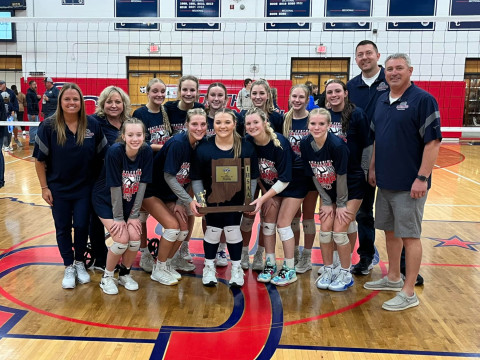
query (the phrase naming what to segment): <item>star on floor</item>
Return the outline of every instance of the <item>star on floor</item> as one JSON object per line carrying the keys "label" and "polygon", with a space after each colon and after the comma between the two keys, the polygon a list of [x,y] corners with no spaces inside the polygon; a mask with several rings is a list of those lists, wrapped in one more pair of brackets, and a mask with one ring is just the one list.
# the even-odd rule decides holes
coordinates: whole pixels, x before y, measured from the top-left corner
{"label": "star on floor", "polygon": [[440,242],[436,245],[433,247],[448,247],[452,246],[454,247],[458,247],[474,251],[478,251],[479,250],[474,247],[474,245],[480,245],[480,242],[475,242],[465,241],[456,235],[453,236],[447,239],[439,238],[429,238],[429,239]]}

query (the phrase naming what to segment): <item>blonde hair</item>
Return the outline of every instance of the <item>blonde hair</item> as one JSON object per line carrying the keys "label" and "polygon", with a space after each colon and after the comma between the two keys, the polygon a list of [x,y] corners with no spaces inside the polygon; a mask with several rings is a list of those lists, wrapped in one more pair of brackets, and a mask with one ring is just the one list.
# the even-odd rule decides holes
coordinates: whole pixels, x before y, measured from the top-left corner
{"label": "blonde hair", "polygon": [[66,133],[65,129],[66,125],[64,117],[64,112],[61,104],[64,93],[68,90],[72,89],[77,91],[80,98],[80,110],[78,113],[78,123],[76,141],[77,145],[82,146],[85,138],[88,123],[85,108],[85,104],[83,94],[80,88],[77,84],[73,83],[65,83],[60,91],[58,98],[57,108],[55,113],[52,117],[53,121],[53,127],[57,134],[57,143],[62,146],[66,143]]}
{"label": "blonde hair", "polygon": [[283,149],[279,140],[276,134],[271,127],[266,114],[264,111],[258,108],[250,108],[245,115],[245,120],[248,115],[258,115],[261,119],[265,125],[265,131],[266,133],[274,144],[274,146],[278,147]]}
{"label": "blonde hair", "polygon": [[[241,156],[242,144],[242,138],[234,128],[233,135],[233,147],[232,149],[234,153],[234,158],[238,158]],[[215,113],[215,117],[219,114],[227,114],[231,116],[236,126],[237,122],[236,116],[234,112],[234,111],[228,108],[224,108],[224,109],[219,110]]]}
{"label": "blonde hair", "polygon": [[272,95],[272,91],[267,81],[263,79],[262,79],[254,81],[250,89],[250,96],[251,98],[251,93],[255,85],[263,86],[268,96],[267,100],[265,104],[265,109],[268,115],[274,111],[274,107]]}
{"label": "blonde hair", "polygon": [[[293,113],[294,111],[292,106],[291,109],[285,114],[283,126],[283,135],[287,137],[289,136],[289,132],[291,128],[293,119]],[[305,92],[306,98],[306,106],[308,101],[309,95],[309,90],[307,86],[303,84],[297,84],[290,89],[289,98],[289,103],[290,101],[290,97],[294,89],[300,88]]]}
{"label": "blonde hair", "polygon": [[104,111],[104,107],[106,102],[115,92],[121,97],[123,105],[123,110],[120,115],[120,119],[122,123],[128,118],[131,111],[131,105],[129,97],[124,90],[118,87],[114,86],[108,86],[103,90],[99,96],[96,108],[95,114],[101,117],[107,117]]}
{"label": "blonde hair", "polygon": [[127,125],[132,124],[137,125],[135,124],[141,125],[144,137],[144,141],[142,145],[142,146],[146,145],[145,139],[146,133],[145,124],[140,119],[133,117],[127,119],[123,122],[119,132],[119,135],[116,141],[117,142],[121,142],[119,143],[125,144],[125,140],[121,137],[125,135]]}
{"label": "blonde hair", "polygon": [[312,110],[311,110],[308,116],[308,125],[310,122],[311,117],[315,116],[316,115],[321,115],[326,117],[329,125],[330,123],[331,125],[331,116],[330,112],[326,109],[322,108],[316,108]]}
{"label": "blonde hair", "polygon": [[[171,126],[169,120],[168,115],[163,105],[164,104],[160,104],[160,109],[162,113],[164,129],[165,128],[171,135],[172,131]],[[148,83],[146,88],[147,92],[147,95],[150,91],[152,86],[157,83],[163,84],[166,89],[166,84],[160,79],[156,78],[152,78]]]}
{"label": "blonde hair", "polygon": [[[199,115],[202,116],[207,120],[207,114],[204,109],[200,108],[192,108],[194,109],[190,109],[187,111],[186,122],[188,124],[193,116]],[[188,133],[188,128],[187,131]]]}

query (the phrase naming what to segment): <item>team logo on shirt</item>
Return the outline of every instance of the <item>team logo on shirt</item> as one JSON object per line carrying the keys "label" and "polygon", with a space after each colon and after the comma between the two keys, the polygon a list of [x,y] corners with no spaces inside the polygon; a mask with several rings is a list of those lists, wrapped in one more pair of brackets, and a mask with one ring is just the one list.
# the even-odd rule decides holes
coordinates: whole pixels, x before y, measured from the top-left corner
{"label": "team logo on shirt", "polygon": [[86,129],[85,138],[86,139],[92,138],[94,137],[94,133],[89,129]]}
{"label": "team logo on shirt", "polygon": [[311,167],[314,175],[322,187],[327,190],[331,190],[333,182],[335,182],[336,178],[336,173],[333,165],[331,160],[326,160],[324,161],[308,161]]}
{"label": "team logo on shirt", "polygon": [[404,102],[402,102],[398,105],[397,105],[396,109],[399,110],[403,110],[401,111],[408,109],[409,107],[409,106],[405,100]]}
{"label": "team logo on shirt", "polygon": [[265,183],[269,185],[273,185],[278,177],[278,173],[274,162],[264,158],[260,158],[259,161],[259,169],[261,178]]}
{"label": "team logo on shirt", "polygon": [[185,185],[189,183],[190,183],[189,175],[190,169],[190,163],[188,162],[184,162],[181,166],[180,170],[178,171],[176,175],[176,179],[180,185],[184,186]]}
{"label": "team logo on shirt", "polygon": [[206,134],[206,138],[208,138],[214,135],[215,135],[215,130],[213,129],[207,129]]}
{"label": "team logo on shirt", "polygon": [[128,171],[124,170],[122,173],[122,188],[123,198],[128,202],[132,200],[132,196],[138,192],[139,185],[142,173],[142,169],[138,169],[134,171]]}
{"label": "team logo on shirt", "polygon": [[388,85],[384,82],[382,82],[378,85],[377,90],[378,91],[384,91],[388,89]]}
{"label": "team logo on shirt", "polygon": [[172,130],[174,134],[178,133],[182,133],[186,131],[184,124],[178,124],[171,124]]}
{"label": "team logo on shirt", "polygon": [[290,130],[289,133],[288,137],[291,147],[295,154],[301,156],[300,146],[300,142],[304,136],[308,135],[310,131],[306,130]]}
{"label": "team logo on shirt", "polygon": [[330,130],[333,134],[340,138],[346,143],[347,143],[347,139],[346,135],[342,130],[342,124],[340,123],[331,123]]}
{"label": "team logo on shirt", "polygon": [[159,125],[152,127],[148,128],[149,134],[150,132],[150,141],[152,144],[156,144],[163,145],[170,138],[170,134],[168,130],[165,129],[164,125]]}

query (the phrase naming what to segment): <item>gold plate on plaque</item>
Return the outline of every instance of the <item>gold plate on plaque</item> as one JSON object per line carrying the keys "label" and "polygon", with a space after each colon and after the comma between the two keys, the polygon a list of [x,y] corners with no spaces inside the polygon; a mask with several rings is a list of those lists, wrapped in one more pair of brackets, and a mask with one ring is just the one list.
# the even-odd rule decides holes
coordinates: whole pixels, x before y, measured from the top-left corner
{"label": "gold plate on plaque", "polygon": [[238,174],[238,167],[236,166],[216,166],[216,182],[219,183],[235,183],[239,181]]}

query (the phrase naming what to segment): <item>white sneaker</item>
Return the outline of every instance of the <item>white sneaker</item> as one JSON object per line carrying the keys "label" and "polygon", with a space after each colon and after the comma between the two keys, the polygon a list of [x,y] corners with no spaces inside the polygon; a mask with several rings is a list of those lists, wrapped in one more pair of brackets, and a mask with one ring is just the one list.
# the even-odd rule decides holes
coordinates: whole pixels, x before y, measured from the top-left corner
{"label": "white sneaker", "polygon": [[103,292],[110,295],[114,295],[118,294],[118,289],[116,285],[115,280],[113,277],[109,276],[107,277],[102,277],[100,284],[101,289],[102,287]]}
{"label": "white sneaker", "polygon": [[[341,265],[339,264],[335,266],[335,262],[334,264],[330,266],[333,268],[333,275],[336,276],[339,274],[341,267]],[[324,272],[325,267],[323,264],[318,270],[318,275],[322,275],[323,271]]]}
{"label": "white sneaker", "polygon": [[13,151],[13,148],[10,146],[6,146],[8,147],[4,147],[3,150],[7,152]]}
{"label": "white sneaker", "polygon": [[331,267],[327,267],[323,266],[323,270],[321,276],[316,279],[315,283],[317,287],[317,288],[325,290],[329,287],[332,282],[334,277],[333,274],[333,270]]}
{"label": "white sneaker", "polygon": [[213,266],[205,265],[204,269],[203,270],[202,282],[204,286],[213,286],[217,285],[217,281],[215,269]]}
{"label": "white sneaker", "polygon": [[19,139],[14,139],[14,141],[18,148],[19,147],[23,147],[23,145]]}
{"label": "white sneaker", "polygon": [[191,261],[192,259],[191,253],[189,251],[189,242],[185,241],[181,244],[179,251],[181,257],[187,261]]}
{"label": "white sneaker", "polygon": [[76,274],[76,270],[73,264],[65,268],[64,277],[62,281],[62,288],[67,289],[71,289],[75,288],[76,282],[75,284]]}
{"label": "white sneaker", "polygon": [[82,262],[79,262],[75,261],[74,265],[76,272],[76,278],[80,284],[83,284],[88,283],[91,281],[90,276],[87,272],[85,266],[86,265]]}
{"label": "white sneaker", "polygon": [[182,277],[180,273],[179,273],[173,268],[171,264],[170,264],[166,266],[166,270],[177,280],[181,280]]}
{"label": "white sneaker", "polygon": [[229,285],[233,287],[242,287],[244,284],[244,272],[241,266],[232,266],[231,273],[231,277],[229,281]]}
{"label": "white sneaker", "polygon": [[353,286],[354,283],[352,275],[349,270],[341,270],[340,272],[331,283],[328,287],[329,290],[336,291],[344,291],[348,289],[349,287]]}
{"label": "white sneaker", "polygon": [[139,289],[139,286],[137,282],[132,278],[130,274],[126,274],[128,275],[119,276],[118,280],[118,284],[125,287],[126,289],[131,291],[135,291]]}
{"label": "white sneaker", "polygon": [[302,253],[299,261],[295,267],[296,273],[301,274],[302,274],[310,270],[312,270],[311,255],[311,251],[309,254],[305,254],[305,249]]}
{"label": "white sneaker", "polygon": [[178,282],[169,271],[167,271],[166,267],[162,268],[157,264],[154,269],[151,275],[151,279],[160,283],[164,285],[174,285],[178,284]]}
{"label": "white sneaker", "polygon": [[222,251],[217,252],[216,257],[215,263],[217,267],[218,266],[223,267],[228,266],[228,261],[227,257],[226,252],[222,250]]}
{"label": "white sneaker", "polygon": [[176,270],[178,270],[188,272],[194,271],[197,267],[193,264],[188,262],[187,260],[177,253],[173,258],[171,264],[172,267]]}
{"label": "white sneaker", "polygon": [[249,269],[250,262],[249,261],[249,255],[248,251],[246,252],[242,252],[241,261],[241,265],[242,269],[247,270]]}
{"label": "white sneaker", "polygon": [[152,272],[155,265],[155,260],[151,254],[152,253],[146,252],[142,252],[141,258],[140,259],[139,266],[146,272],[150,273]]}
{"label": "white sneaker", "polygon": [[263,271],[264,267],[263,256],[263,251],[258,251],[258,249],[254,256],[252,264],[252,269],[256,271]]}

